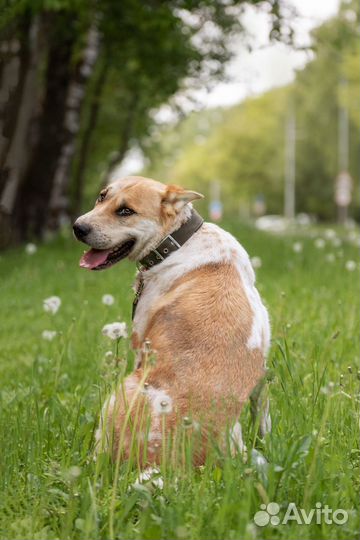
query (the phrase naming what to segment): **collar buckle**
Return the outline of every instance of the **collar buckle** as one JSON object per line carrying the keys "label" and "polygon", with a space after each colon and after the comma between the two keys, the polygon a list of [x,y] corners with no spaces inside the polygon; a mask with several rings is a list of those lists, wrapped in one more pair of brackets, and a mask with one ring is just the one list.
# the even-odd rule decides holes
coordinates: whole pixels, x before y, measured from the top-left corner
{"label": "collar buckle", "polygon": [[171,234],[167,235],[164,239],[164,241],[168,240],[175,246],[179,249],[181,246]]}

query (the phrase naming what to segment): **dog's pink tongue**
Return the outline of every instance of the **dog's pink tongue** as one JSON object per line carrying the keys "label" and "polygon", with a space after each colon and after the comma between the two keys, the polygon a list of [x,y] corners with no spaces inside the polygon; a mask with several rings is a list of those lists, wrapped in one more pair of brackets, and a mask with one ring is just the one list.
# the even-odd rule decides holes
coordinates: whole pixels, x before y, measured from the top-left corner
{"label": "dog's pink tongue", "polygon": [[107,257],[111,250],[102,250],[90,249],[81,257],[79,265],[84,268],[93,269],[104,263],[106,261]]}

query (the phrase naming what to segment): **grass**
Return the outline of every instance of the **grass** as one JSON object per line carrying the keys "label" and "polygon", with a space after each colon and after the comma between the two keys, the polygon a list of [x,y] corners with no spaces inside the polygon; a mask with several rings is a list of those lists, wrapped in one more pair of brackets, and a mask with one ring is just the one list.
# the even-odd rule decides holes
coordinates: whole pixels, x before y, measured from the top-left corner
{"label": "grass", "polygon": [[[138,472],[124,464],[120,465],[118,482],[114,485],[114,466],[105,455],[93,461],[94,432],[101,405],[112,385],[116,370],[104,355],[114,345],[101,334],[103,324],[117,320],[130,321],[134,267],[127,261],[105,272],[89,273],[77,267],[82,248],[66,235],[42,246],[34,255],[27,255],[23,248],[3,253],[0,262],[1,287],[0,350],[0,539],[13,539],[140,539],[239,540],[256,539],[355,539],[359,533],[359,406],[358,391],[359,272],[345,270],[346,260],[358,260],[357,248],[345,240],[337,248],[327,239],[323,249],[317,249],[310,235],[301,235],[303,250],[296,254],[291,247],[300,236],[273,237],[234,222],[227,226],[239,239],[251,255],[261,256],[262,266],[257,272],[258,287],[270,311],[272,323],[272,347],[269,360],[272,376],[270,387],[273,430],[263,443],[255,439],[250,428],[248,409],[244,411],[243,428],[249,449],[255,445],[268,460],[268,466],[243,463],[242,458],[218,457],[199,470],[174,471],[169,467],[163,471],[164,489],[151,485],[132,487]],[[252,519],[261,505],[271,501],[278,502],[282,517],[290,501],[309,512],[317,503],[347,510],[349,517],[344,525],[324,523],[305,525],[291,521],[285,524],[257,527]],[[44,313],[42,299],[53,295],[61,296],[62,306],[56,315]],[[100,300],[105,293],[113,294],[116,300],[113,306],[104,306]],[[50,342],[40,337],[44,329],[57,331],[58,335]],[[120,354],[132,357],[124,341],[120,346]],[[329,253],[335,253],[335,262],[326,260]]]}

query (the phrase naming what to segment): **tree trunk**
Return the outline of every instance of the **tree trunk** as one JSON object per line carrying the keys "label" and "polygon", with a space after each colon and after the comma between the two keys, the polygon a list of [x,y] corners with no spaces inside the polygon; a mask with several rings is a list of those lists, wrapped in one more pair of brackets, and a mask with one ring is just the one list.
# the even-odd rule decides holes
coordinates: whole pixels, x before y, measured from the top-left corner
{"label": "tree trunk", "polygon": [[81,109],[83,104],[86,90],[86,84],[93,70],[99,51],[99,35],[96,27],[91,27],[88,32],[86,49],[84,49],[82,61],[77,67],[74,77],[69,86],[66,102],[66,109],[64,125],[64,139],[54,176],[54,180],[51,195],[49,209],[49,219],[47,224],[50,229],[56,230],[61,224],[65,220],[69,219],[69,208],[68,191],[72,160],[74,156],[76,147],[76,138],[80,128]]}
{"label": "tree trunk", "polygon": [[[26,66],[28,58],[28,40],[24,39],[21,49],[18,40],[15,39],[1,44],[0,52],[3,57],[1,64],[0,95],[0,170],[3,171],[5,161],[11,138],[10,126],[15,126],[16,122],[16,117],[14,119],[14,114],[16,115],[19,107],[19,96],[21,96],[26,72]],[[14,54],[10,53],[14,50]]]}
{"label": "tree trunk", "polygon": [[106,59],[102,63],[94,83],[94,87],[90,105],[89,114],[84,132],[81,139],[77,163],[73,180],[74,184],[72,217],[74,218],[81,213],[81,209],[85,174],[86,170],[86,166],[89,154],[92,137],[95,131],[100,108],[102,92],[104,87],[108,72],[109,64]]}
{"label": "tree trunk", "polygon": [[4,136],[0,163],[1,171],[0,211],[2,215],[2,221],[5,222],[8,216],[12,213],[20,183],[28,162],[31,150],[30,137],[30,127],[38,99],[39,94],[38,87],[38,73],[39,59],[42,53],[41,40],[41,31],[39,18],[35,18],[27,32],[22,40],[23,44],[20,50],[19,59],[19,70],[16,84],[8,99],[3,115],[2,132]]}
{"label": "tree trunk", "polygon": [[4,41],[0,45],[1,60],[0,65],[0,206],[1,204],[1,195],[6,184],[9,171],[6,166],[6,162],[16,128],[25,83],[31,59],[31,33],[29,29],[30,22],[27,16],[19,23],[18,28],[21,36],[20,40],[16,38],[12,37]]}
{"label": "tree trunk", "polygon": [[[49,36],[48,62],[45,77],[45,94],[41,115],[38,121],[38,139],[25,173],[21,187],[18,191],[14,207],[14,226],[20,238],[25,239],[33,236],[41,238],[48,214],[48,207],[55,173],[60,151],[64,144],[66,139],[63,128],[66,109],[66,98],[71,78],[71,59],[76,34],[72,29],[72,20],[68,17],[58,13],[50,17],[51,34]],[[67,32],[65,36],[61,35],[63,24],[67,25]]]}

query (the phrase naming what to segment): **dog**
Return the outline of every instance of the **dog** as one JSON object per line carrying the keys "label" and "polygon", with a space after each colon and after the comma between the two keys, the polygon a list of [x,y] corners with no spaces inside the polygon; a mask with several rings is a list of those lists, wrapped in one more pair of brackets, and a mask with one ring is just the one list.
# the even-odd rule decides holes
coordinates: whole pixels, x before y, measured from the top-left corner
{"label": "dog", "polygon": [[80,266],[94,271],[108,268],[126,257],[137,264],[139,269],[135,283],[135,295],[131,343],[136,355],[136,368],[104,404],[97,436],[117,459],[128,459],[135,443],[139,462],[142,467],[160,464],[169,441],[174,441],[183,428],[197,437],[192,459],[196,466],[205,462],[210,444],[214,442],[222,448],[229,448],[232,453],[245,451],[239,415],[245,402],[250,398],[253,417],[260,415],[259,425],[260,435],[264,436],[271,428],[268,400],[262,399],[266,359],[270,343],[270,329],[268,313],[255,286],[255,276],[247,253],[234,237],[213,223],[204,223],[191,202],[204,197],[199,193],[138,176],[130,176],[113,182],[101,191],[93,209],[76,220],[73,227],[75,237],[92,248],[81,257]]}

